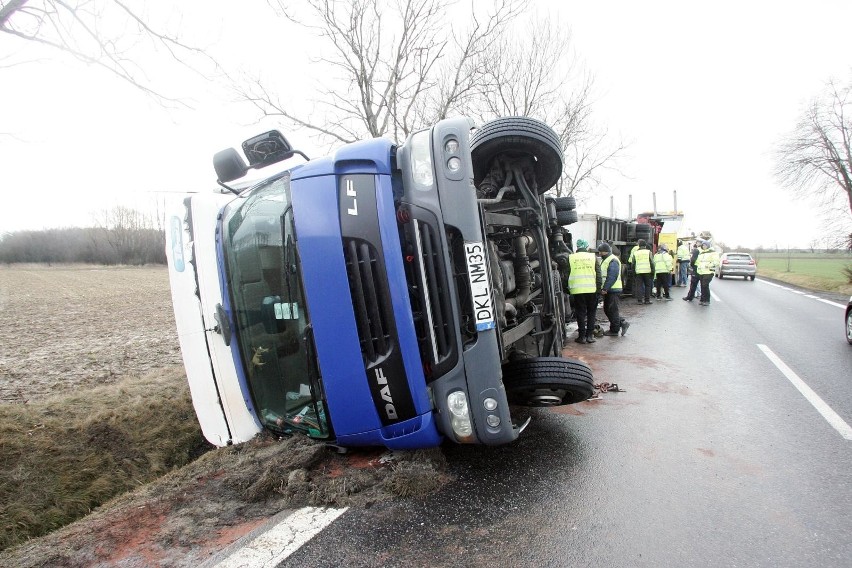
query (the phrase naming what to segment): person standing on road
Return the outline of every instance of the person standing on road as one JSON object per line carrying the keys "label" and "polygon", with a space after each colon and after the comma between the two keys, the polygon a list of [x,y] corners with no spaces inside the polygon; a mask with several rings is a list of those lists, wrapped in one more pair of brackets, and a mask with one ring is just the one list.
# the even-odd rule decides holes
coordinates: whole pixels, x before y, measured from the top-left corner
{"label": "person standing on road", "polygon": [[666,244],[661,244],[653,258],[653,264],[655,273],[656,287],[656,291],[655,296],[657,300],[661,300],[661,292],[664,300],[671,301],[670,292],[671,273],[672,269],[673,261]]}
{"label": "person standing on road", "polygon": [[578,328],[578,337],[574,340],[578,343],[592,343],[596,341],[594,336],[596,317],[597,300],[601,287],[601,268],[594,253],[587,250],[588,244],[584,239],[577,239],[577,252],[569,255],[568,260],[567,274],[568,292],[572,296]]}
{"label": "person standing on road", "polygon": [[637,244],[638,248],[632,251],[629,260],[632,266],[634,275],[634,294],[639,304],[651,304],[650,297],[653,284],[654,263],[647,243],[644,239],[640,239]]}
{"label": "person standing on road", "polygon": [[677,240],[677,276],[676,287],[685,287],[687,284],[687,274],[689,265],[690,255],[689,247],[681,240]]}
{"label": "person standing on road", "polygon": [[693,247],[690,258],[689,264],[691,276],[689,289],[686,296],[682,299],[685,301],[692,301],[696,294],[696,290],[700,281],[699,277],[696,270],[696,263],[698,255],[700,251],[699,245],[699,241],[696,241]]}
{"label": "person standing on road", "polygon": [[605,242],[598,245],[598,251],[602,259],[601,266],[601,273],[604,281],[601,287],[601,294],[603,298],[603,310],[610,323],[609,331],[604,332],[604,336],[618,336],[620,330],[621,336],[625,335],[630,324],[625,319],[620,317],[619,307],[621,291],[623,290],[620,259],[612,251],[611,246]]}
{"label": "person standing on road", "polygon": [[719,264],[720,260],[719,254],[712,247],[710,241],[704,240],[701,244],[701,249],[697,257],[696,264],[696,270],[699,276],[701,287],[701,292],[699,305],[706,306],[710,306],[710,283]]}

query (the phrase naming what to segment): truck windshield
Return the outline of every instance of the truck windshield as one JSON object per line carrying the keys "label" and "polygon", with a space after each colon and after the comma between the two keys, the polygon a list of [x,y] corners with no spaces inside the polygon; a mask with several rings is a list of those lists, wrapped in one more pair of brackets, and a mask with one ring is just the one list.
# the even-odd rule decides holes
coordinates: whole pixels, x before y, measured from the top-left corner
{"label": "truck windshield", "polygon": [[301,430],[313,437],[325,438],[330,435],[315,359],[312,350],[313,343],[303,294],[301,266],[297,250],[290,197],[289,176],[284,176],[255,191],[246,199],[237,200],[226,208],[223,226],[223,243],[227,278],[230,290],[236,328],[234,332],[253,399],[261,421],[267,428],[279,433]]}

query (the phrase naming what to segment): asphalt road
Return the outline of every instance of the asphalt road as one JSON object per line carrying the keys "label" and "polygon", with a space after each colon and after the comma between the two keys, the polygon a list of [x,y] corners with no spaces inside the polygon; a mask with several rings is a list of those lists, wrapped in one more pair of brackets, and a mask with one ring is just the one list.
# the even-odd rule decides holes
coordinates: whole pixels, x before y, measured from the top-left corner
{"label": "asphalt road", "polygon": [[531,425],[514,445],[496,448],[444,446],[457,480],[429,498],[349,510],[284,561],[280,566],[670,566],[847,567],[852,565],[852,438],[842,427],[852,424],[852,348],[845,341],[842,309],[825,301],[762,281],[713,280],[714,302],[708,307],[681,301],[683,288],[673,288],[674,301],[639,307],[627,297],[623,308],[633,325],[625,338],[602,338],[592,345],[572,345],[565,354],[589,361],[599,382],[617,383],[626,392],[607,392],[600,399],[553,410],[537,410]]}

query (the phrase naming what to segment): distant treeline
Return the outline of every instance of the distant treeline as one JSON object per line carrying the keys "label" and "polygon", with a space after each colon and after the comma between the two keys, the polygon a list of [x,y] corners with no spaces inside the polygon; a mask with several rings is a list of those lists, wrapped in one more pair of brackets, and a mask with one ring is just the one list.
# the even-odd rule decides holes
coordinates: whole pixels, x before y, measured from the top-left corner
{"label": "distant treeline", "polygon": [[84,263],[110,265],[132,265],[165,264],[165,231],[154,229],[137,229],[120,231],[115,229],[91,228],[66,228],[35,231],[18,231],[0,236],[0,263]]}
{"label": "distant treeline", "polygon": [[116,207],[110,210],[101,212],[96,227],[16,231],[0,235],[0,263],[84,263],[110,265],[131,265],[166,264],[164,224],[158,216],[143,213],[124,207]]}

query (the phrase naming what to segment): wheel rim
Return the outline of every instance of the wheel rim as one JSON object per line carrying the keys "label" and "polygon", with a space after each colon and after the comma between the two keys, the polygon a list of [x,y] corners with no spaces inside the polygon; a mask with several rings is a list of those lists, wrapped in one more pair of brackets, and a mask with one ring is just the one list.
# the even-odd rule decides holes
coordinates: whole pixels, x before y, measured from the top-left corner
{"label": "wheel rim", "polygon": [[552,393],[533,392],[531,393],[524,393],[519,397],[524,401],[524,406],[541,407],[561,406],[564,396],[564,392],[560,397]]}
{"label": "wheel rim", "polygon": [[847,326],[846,324],[847,330],[847,339],[852,342],[852,312],[848,312],[846,320]]}

